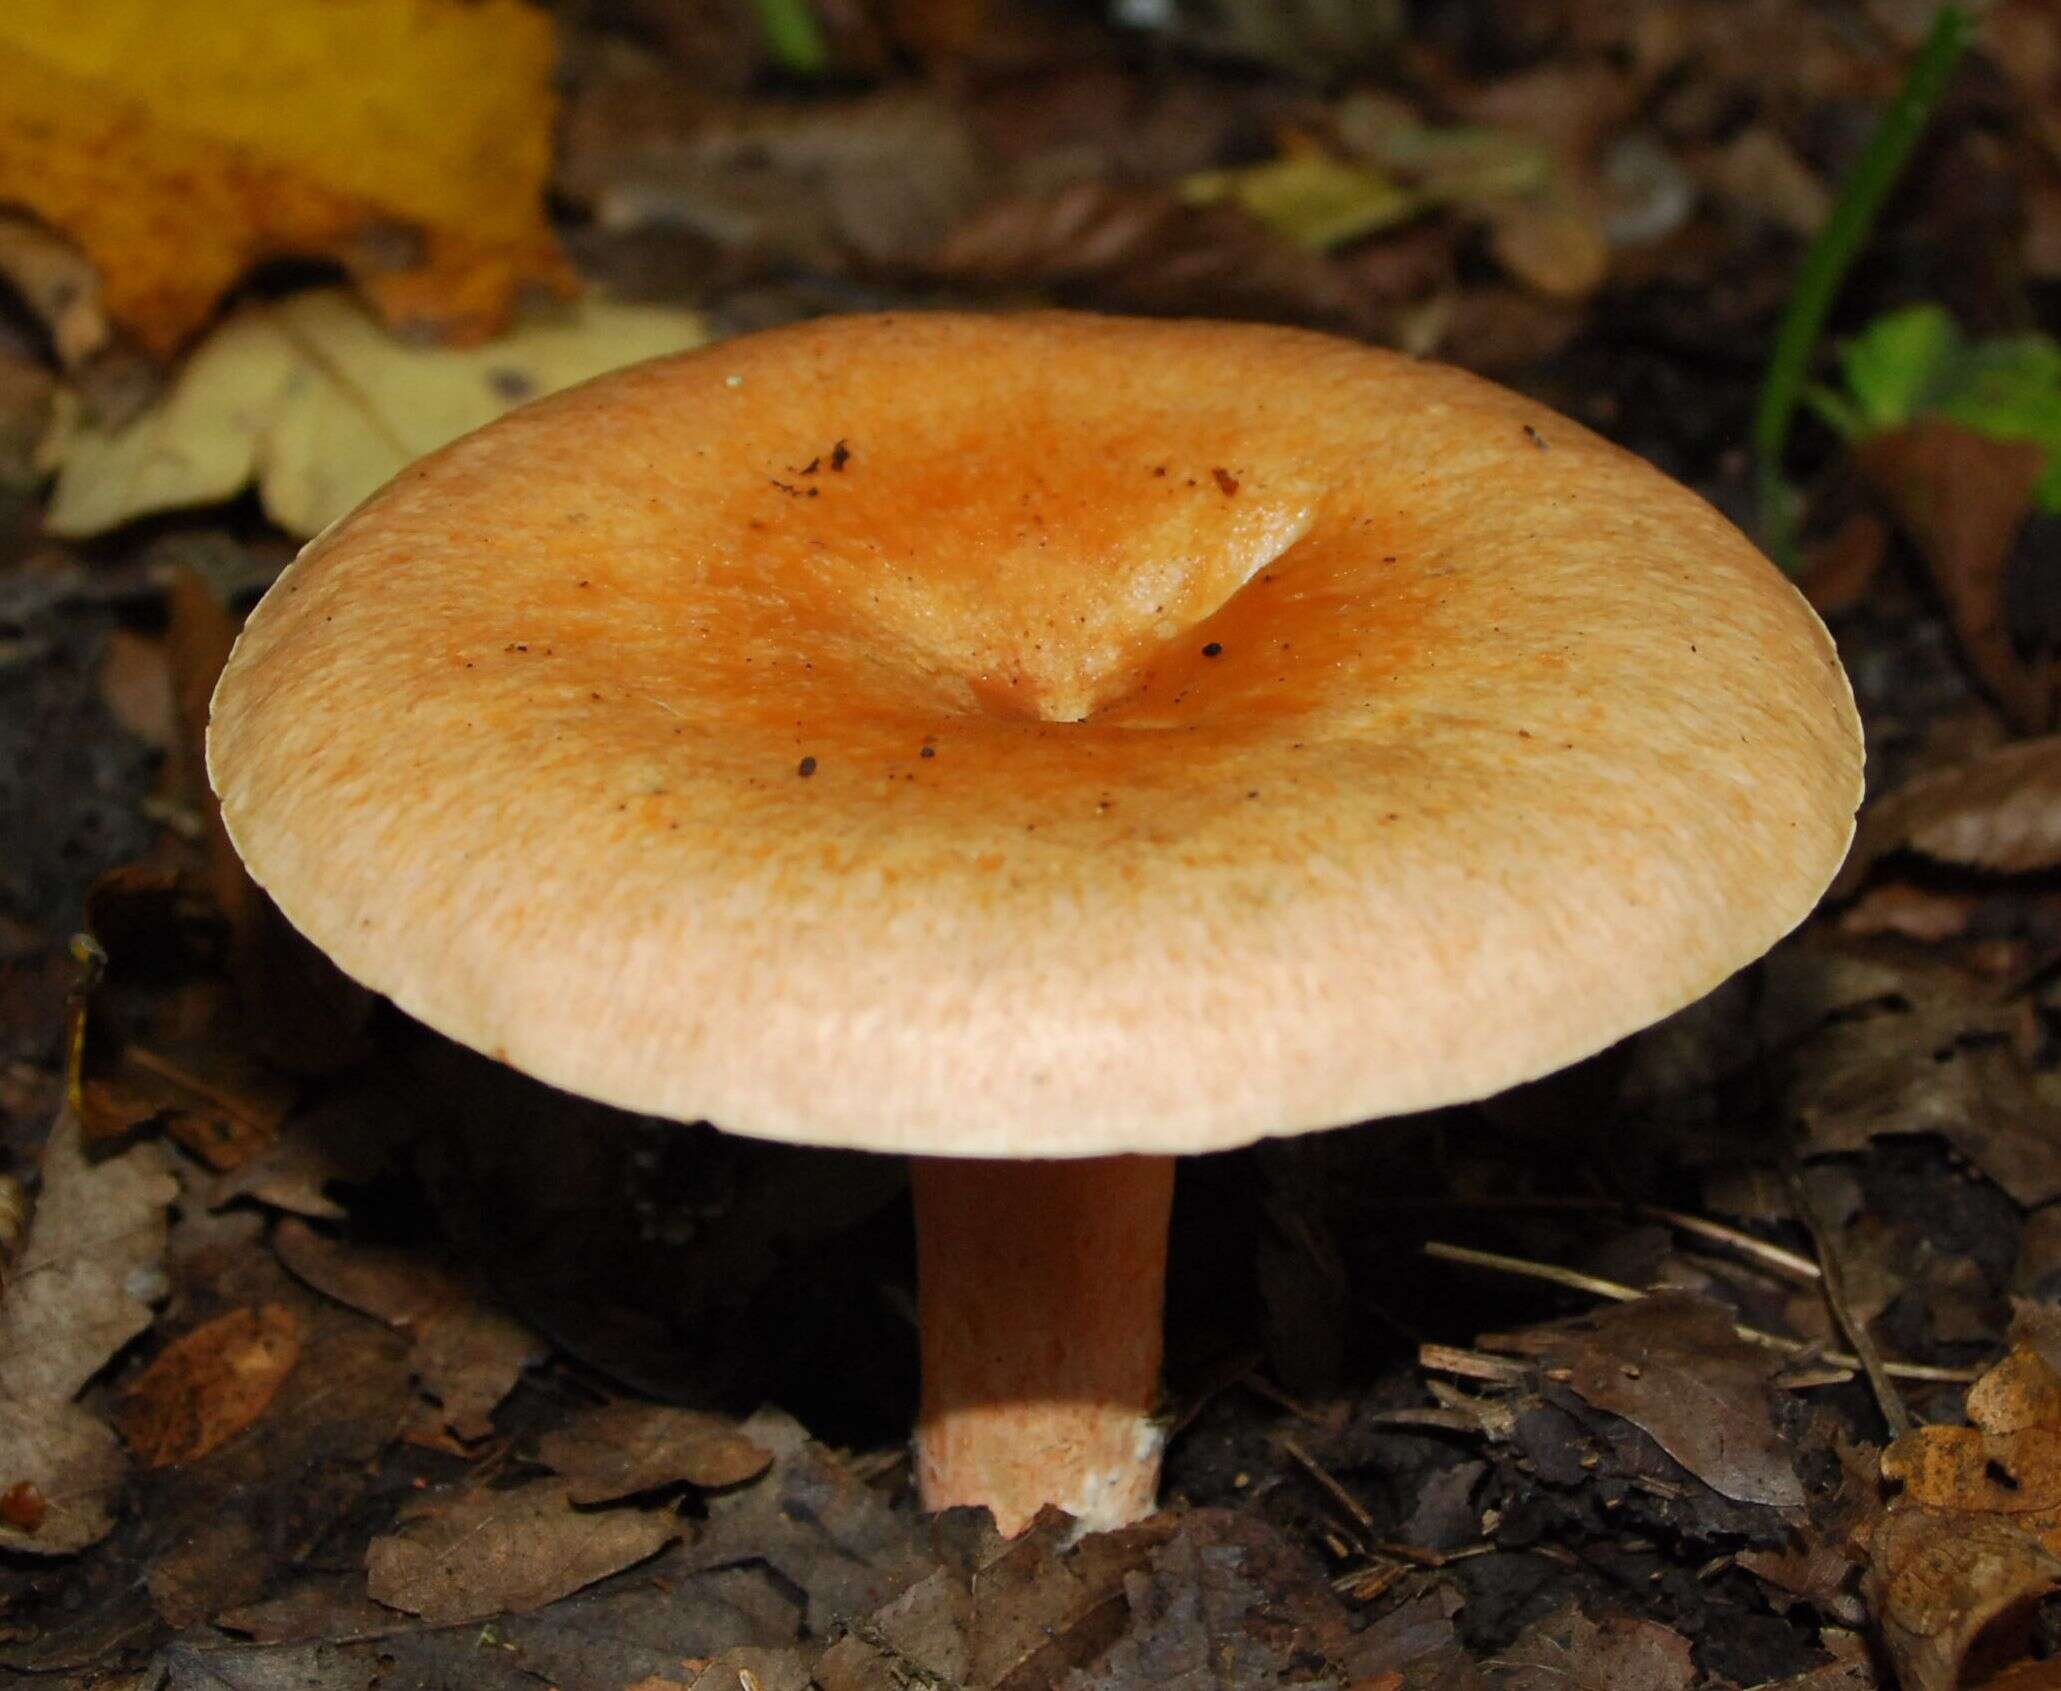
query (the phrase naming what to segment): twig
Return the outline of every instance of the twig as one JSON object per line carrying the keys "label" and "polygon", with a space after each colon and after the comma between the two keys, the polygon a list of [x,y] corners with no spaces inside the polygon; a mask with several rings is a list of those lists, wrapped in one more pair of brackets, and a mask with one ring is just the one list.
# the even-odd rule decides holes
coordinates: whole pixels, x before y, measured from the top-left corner
{"label": "twig", "polygon": [[1503,1213],[1507,1212],[1552,1214],[1558,1212],[1617,1214],[1630,1218],[1658,1222],[1750,1257],[1769,1269],[1802,1282],[1816,1282],[1820,1271],[1815,1260],[1710,1218],[1649,1203],[1600,1197],[1561,1196],[1373,1206],[1383,1213],[1426,1210]]}
{"label": "twig", "polygon": [[1636,1302],[1649,1295],[1641,1289],[1558,1265],[1543,1263],[1431,1240],[1423,1246],[1423,1254],[1433,1258],[1544,1281],[1613,1301]]}
{"label": "twig", "polygon": [[1800,1169],[1791,1163],[1786,1172],[1796,1210],[1812,1238],[1822,1268],[1821,1289],[1823,1299],[1835,1322],[1848,1339],[1873,1392],[1892,1438],[1900,1437],[1912,1429],[1913,1421],[1864,1322],[1857,1317],[1847,1297],[1841,1256]]}
{"label": "twig", "polygon": [[1370,1540],[1375,1532],[1374,1519],[1364,1505],[1307,1453],[1293,1437],[1282,1435],[1275,1442],[1294,1461],[1336,1502]]}
{"label": "twig", "polygon": [[1418,1366],[1425,1370],[1509,1385],[1519,1380],[1529,1371],[1527,1365],[1487,1353],[1443,1345],[1427,1343],[1418,1347]]}
{"label": "twig", "polygon": [[[1553,1283],[1618,1302],[1636,1302],[1652,1294],[1648,1291],[1567,1268],[1432,1241],[1423,1245],[1424,1254],[1437,1258]],[[1742,1340],[1793,1355],[1810,1355],[1842,1368],[1863,1369],[1859,1357],[1736,1323],[1734,1332]],[[1947,1367],[1884,1360],[1881,1365],[1887,1376],[1931,1382],[1971,1382],[1980,1376],[1981,1369]]]}
{"label": "twig", "polygon": [[1866,244],[1881,208],[1898,182],[1974,29],[1971,11],[1961,4],[1943,4],[1897,95],[1841,189],[1828,218],[1805,253],[1776,335],[1751,427],[1762,534],[1776,560],[1793,573],[1797,567],[1789,489],[1782,475],[1782,459],[1793,417],[1830,310],[1852,264]]}

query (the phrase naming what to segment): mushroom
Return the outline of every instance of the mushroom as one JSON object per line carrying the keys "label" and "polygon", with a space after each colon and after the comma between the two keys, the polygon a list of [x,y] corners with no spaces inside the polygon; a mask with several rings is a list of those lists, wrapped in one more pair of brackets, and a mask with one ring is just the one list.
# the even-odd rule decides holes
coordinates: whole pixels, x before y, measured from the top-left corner
{"label": "mushroom", "polygon": [[1480,1098],[1588,1055],[1711,990],[1806,915],[1847,849],[1861,780],[1857,717],[1830,639],[1797,593],[1703,501],[1562,417],[1467,375],[1305,332],[1226,324],[922,314],[828,319],[633,367],[530,405],[418,463],[308,547],[253,613],[216,692],[208,761],[228,829],[255,879],[340,967],[434,1029],[559,1087],[627,1109],[781,1140],[913,1154],[924,1384],[916,1446],[925,1505],[986,1504],[1009,1533],[1049,1502],[1100,1528],[1152,1509],[1161,1435],[1154,1413],[1173,1156]]}

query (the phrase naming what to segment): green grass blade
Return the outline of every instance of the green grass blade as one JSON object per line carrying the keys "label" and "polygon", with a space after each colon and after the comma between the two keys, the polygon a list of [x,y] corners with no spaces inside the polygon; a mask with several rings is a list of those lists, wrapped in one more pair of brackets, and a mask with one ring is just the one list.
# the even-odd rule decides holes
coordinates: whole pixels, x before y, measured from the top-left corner
{"label": "green grass blade", "polygon": [[1779,326],[1757,404],[1752,436],[1763,537],[1778,562],[1793,572],[1796,567],[1793,494],[1782,476],[1782,461],[1793,419],[1834,301],[1934,111],[1973,32],[1973,15],[1965,5],[1943,5],[1899,92],[1840,191],[1831,214],[1805,254]]}

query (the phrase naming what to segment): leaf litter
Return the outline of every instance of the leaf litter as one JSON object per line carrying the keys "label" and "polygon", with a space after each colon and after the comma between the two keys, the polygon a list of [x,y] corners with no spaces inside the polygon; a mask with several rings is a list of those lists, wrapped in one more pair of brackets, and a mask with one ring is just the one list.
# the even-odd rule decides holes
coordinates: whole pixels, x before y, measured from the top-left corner
{"label": "leaf litter", "polygon": [[[765,51],[699,3],[560,16],[567,106],[551,219],[594,279],[648,303],[634,327],[605,296],[558,315],[565,360],[526,337],[458,350],[512,312],[521,280],[564,283],[538,178],[515,171],[490,194],[514,245],[484,236],[464,190],[433,212],[333,200],[356,107],[239,142],[238,167],[308,193],[215,218],[226,144],[146,108],[152,159],[95,151],[84,102],[59,127],[90,165],[41,185],[5,254],[44,343],[5,344],[0,431],[26,441],[61,380],[55,520],[4,578],[24,811],[52,808],[0,861],[0,1126],[32,1218],[21,1247],[81,1311],[0,1352],[3,1401],[84,1483],[1,1479],[0,1659],[6,1670],[166,1685],[1033,1686],[1875,1686],[1884,1645],[1913,1685],[1945,1684],[2050,1645],[2045,1386],[2021,1347],[1998,1383],[1961,1390],[2060,1286],[2048,747],[2052,622],[2026,468],[1904,416],[1815,484],[1822,522],[1861,537],[1833,620],[1870,725],[1877,791],[1836,908],[1754,974],[1617,1055],[1479,1110],[1298,1143],[1292,1180],[1255,1154],[1186,1169],[1176,1231],[1167,1511],[1139,1530],[1076,1540],[1055,1520],[1004,1546],[978,1516],[918,1517],[897,1443],[913,1410],[905,1211],[893,1171],[619,1117],[464,1068],[299,960],[217,836],[196,742],[234,613],[304,536],[409,456],[532,391],[730,325],[846,305],[1063,303],[1312,322],[1503,371],[1720,498],[1787,245],[1824,219],[1851,119],[1885,99],[1907,9],[1873,5],[1853,28],[1795,0],[1570,0],[1543,33],[1512,7],[1457,24],[1309,6],[1134,8],[1123,29],[1004,5],[823,9],[835,81],[765,86]],[[1888,259],[1899,298],[1941,291],[1968,324],[2024,321],[2011,277],[2052,242],[2051,19],[1998,6],[1981,152],[1949,137]],[[66,1183],[154,1168],[124,1302],[65,1263],[102,1263]],[[49,1143],[79,888],[146,854],[93,900],[106,978],[74,1006],[79,1106]],[[514,39],[476,61],[523,151],[546,103]],[[206,331],[251,256],[282,251],[339,258],[353,293],[261,277]],[[192,242],[108,232],[204,160]],[[1892,1366],[1919,1427],[1888,1443],[1881,1402],[1835,1350],[1857,1329]],[[1492,1247],[1528,1279],[1421,1262],[1425,1233]],[[262,67],[307,23],[283,17],[221,62]],[[0,172],[23,169],[18,106],[0,110]],[[2024,189],[2022,228],[1981,191],[2001,169]],[[184,341],[195,355],[154,373],[132,351]],[[414,137],[407,157],[433,178],[444,137]],[[461,33],[498,11],[422,6]],[[1800,1225],[1788,1160],[1825,1223]]]}

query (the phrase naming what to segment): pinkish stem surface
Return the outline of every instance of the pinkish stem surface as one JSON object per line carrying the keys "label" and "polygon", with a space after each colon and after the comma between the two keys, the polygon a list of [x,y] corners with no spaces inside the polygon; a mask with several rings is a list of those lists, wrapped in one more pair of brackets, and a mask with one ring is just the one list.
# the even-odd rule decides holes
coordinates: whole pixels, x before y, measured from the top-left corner
{"label": "pinkish stem surface", "polygon": [[986,1504],[1004,1535],[1014,1535],[1047,1503],[1059,1505],[1093,1531],[1129,1524],[1153,1512],[1159,1472],[1162,1431],[1153,1418],[1161,1365],[1165,1267],[1173,1182],[1170,1157],[1121,1156],[1067,1161],[915,1159],[913,1167],[918,1249],[923,1395],[916,1440],[917,1476],[926,1509]]}

